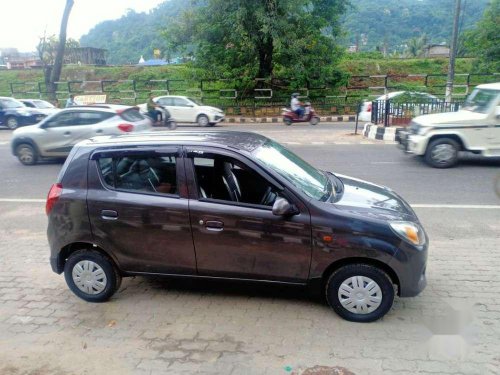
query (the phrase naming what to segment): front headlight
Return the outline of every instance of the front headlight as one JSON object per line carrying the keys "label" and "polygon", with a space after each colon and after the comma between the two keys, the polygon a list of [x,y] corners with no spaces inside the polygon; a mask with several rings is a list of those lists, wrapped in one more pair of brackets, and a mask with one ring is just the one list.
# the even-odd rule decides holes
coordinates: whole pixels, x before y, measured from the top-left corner
{"label": "front headlight", "polygon": [[400,221],[394,221],[389,223],[392,230],[401,238],[407,242],[413,245],[420,246],[425,244],[426,240],[424,232],[422,228],[417,224],[412,222]]}

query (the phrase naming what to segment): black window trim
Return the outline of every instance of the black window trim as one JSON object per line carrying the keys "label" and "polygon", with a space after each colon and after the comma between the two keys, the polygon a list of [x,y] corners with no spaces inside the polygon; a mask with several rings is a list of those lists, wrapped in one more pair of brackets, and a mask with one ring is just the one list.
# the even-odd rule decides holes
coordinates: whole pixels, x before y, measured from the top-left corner
{"label": "black window trim", "polygon": [[[113,191],[133,194],[180,199],[183,199],[180,194],[179,178],[178,177],[179,169],[182,169],[182,155],[180,146],[172,146],[162,146],[158,149],[144,148],[137,148],[96,150],[90,155],[89,159],[92,160],[94,165],[98,172],[99,179],[103,188],[109,191]],[[151,154],[160,156],[167,153],[174,154],[176,161],[176,184],[177,194],[163,193],[145,191],[122,189],[117,188],[106,183],[99,164],[99,159],[104,158],[110,158],[113,160],[112,165],[113,175],[115,175],[115,171],[116,163],[114,159],[118,157],[122,157],[126,155]]]}

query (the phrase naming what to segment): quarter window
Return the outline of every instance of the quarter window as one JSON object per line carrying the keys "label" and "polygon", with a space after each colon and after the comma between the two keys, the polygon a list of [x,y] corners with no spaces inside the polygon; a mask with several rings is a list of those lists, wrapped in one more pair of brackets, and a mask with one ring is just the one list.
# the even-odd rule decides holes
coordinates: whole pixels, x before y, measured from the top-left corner
{"label": "quarter window", "polygon": [[178,195],[176,169],[176,154],[167,154],[160,155],[156,154],[147,155],[143,154],[139,155],[129,155],[121,157],[105,157],[98,159],[98,165],[105,184],[109,187],[119,190]]}

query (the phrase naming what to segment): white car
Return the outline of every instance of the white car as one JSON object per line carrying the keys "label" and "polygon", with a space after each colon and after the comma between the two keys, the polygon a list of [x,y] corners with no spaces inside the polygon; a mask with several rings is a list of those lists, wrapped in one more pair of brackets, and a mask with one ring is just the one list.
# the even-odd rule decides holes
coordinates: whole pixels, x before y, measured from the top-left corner
{"label": "white car", "polygon": [[486,157],[500,157],[500,83],[478,85],[468,98],[463,107],[457,112],[441,113],[421,116],[414,118],[410,124],[409,131],[400,133],[399,140],[402,148],[408,153],[424,156],[427,163],[433,167],[440,168],[446,168],[454,166],[458,161],[458,151],[466,151],[482,155]]}
{"label": "white car", "polygon": [[[408,97],[411,103],[431,103],[431,105],[439,106],[442,100],[433,95],[426,93],[419,92],[401,91],[397,91],[382,95],[373,100],[384,103],[387,100],[391,100],[404,95]],[[363,122],[371,122],[372,110],[372,101],[365,101],[362,105],[360,111],[358,119]],[[395,110],[392,107],[391,110]]]}
{"label": "white car", "polygon": [[151,121],[140,113],[137,107],[101,104],[103,105],[75,106],[64,109],[46,118],[38,124],[22,127],[14,131],[11,140],[11,146],[12,152],[23,165],[34,165],[40,158],[51,157],[66,157],[70,152],[73,146],[80,141],[101,135],[116,135],[134,132],[146,132],[152,129]]}
{"label": "white car", "polygon": [[[169,112],[171,117],[178,123],[196,123],[200,126],[206,127],[209,126],[213,126],[217,123],[224,121],[225,115],[221,109],[214,107],[202,105],[202,103],[195,99],[184,96],[161,96],[153,98],[153,101],[159,105],[166,108]],[[147,104],[141,104],[139,107],[143,113],[147,113]]]}
{"label": "white car", "polygon": [[57,112],[61,110],[50,103],[44,100],[38,99],[17,99],[21,102],[26,106],[32,108],[36,108],[39,112],[43,113],[48,116]]}

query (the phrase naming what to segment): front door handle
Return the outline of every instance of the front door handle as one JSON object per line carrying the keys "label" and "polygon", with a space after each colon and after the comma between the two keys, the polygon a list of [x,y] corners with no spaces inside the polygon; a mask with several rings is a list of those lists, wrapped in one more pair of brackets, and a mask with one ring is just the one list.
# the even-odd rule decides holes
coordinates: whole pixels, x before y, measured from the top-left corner
{"label": "front door handle", "polygon": [[96,129],[96,133],[103,133],[103,130],[102,129],[98,129],[97,131]]}
{"label": "front door handle", "polygon": [[102,209],[101,214],[102,219],[107,220],[114,220],[118,219],[118,212],[113,210],[103,210]]}
{"label": "front door handle", "polygon": [[67,131],[62,134],[65,136],[70,136],[71,134],[71,132],[69,131]]}
{"label": "front door handle", "polygon": [[220,221],[206,221],[205,224],[206,229],[212,231],[222,231],[224,227],[224,223]]}

